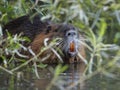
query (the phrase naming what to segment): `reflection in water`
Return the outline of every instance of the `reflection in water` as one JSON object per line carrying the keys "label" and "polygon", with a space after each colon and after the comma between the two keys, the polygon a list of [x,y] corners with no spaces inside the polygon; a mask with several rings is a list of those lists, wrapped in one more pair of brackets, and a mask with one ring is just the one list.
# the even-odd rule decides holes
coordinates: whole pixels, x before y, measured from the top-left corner
{"label": "reflection in water", "polygon": [[[79,84],[80,80],[83,79],[83,74],[85,67],[85,65],[83,64],[70,64],[68,70],[67,70],[63,73],[61,73],[59,77],[52,86],[51,90],[119,90],[120,84],[120,79],[115,80],[111,78],[106,77],[99,75],[97,75],[90,79],[86,82],[83,82]],[[53,79],[55,67],[54,65],[51,65],[44,69],[39,69],[40,80],[39,78],[38,80],[32,70],[28,69],[27,71],[27,69],[17,72],[17,77],[13,75],[6,74],[5,72],[0,71],[0,90],[46,90],[46,89],[50,84],[52,79]],[[120,74],[119,75],[120,77]]]}
{"label": "reflection in water", "polygon": [[64,76],[63,79],[64,77],[67,83],[65,90],[67,89],[68,90],[83,90],[84,86],[85,83],[83,82],[79,84],[80,80],[84,79],[83,78],[83,73],[85,69],[85,64],[83,63],[79,64],[70,64],[69,68],[66,72],[66,79]]}
{"label": "reflection in water", "polygon": [[[35,75],[31,70],[26,70],[25,72],[25,70],[17,72],[17,77],[13,75],[11,75],[4,73],[0,73],[0,81],[4,81],[2,82],[0,82],[0,90],[46,90],[46,87],[50,84],[54,74],[55,65],[51,65],[46,68],[44,69],[39,69],[39,71],[40,79],[37,79]],[[51,90],[68,90],[66,89],[71,90],[81,90],[80,87],[80,85],[74,86],[75,83],[78,82],[79,79],[82,74],[83,70],[84,72],[85,66],[81,64],[70,64],[68,70],[67,70],[63,73],[61,73],[59,77],[53,86]]]}
{"label": "reflection in water", "polygon": [[[70,64],[68,70],[67,70],[63,73],[61,73],[59,77],[53,86],[51,90],[83,90],[83,85],[85,84],[81,83],[83,84],[79,84],[75,85],[76,82],[80,82],[79,81],[82,76],[82,74],[85,68],[85,65],[83,64]],[[35,80],[35,86],[40,90],[45,90],[48,85],[50,84],[51,80],[51,76],[53,76],[53,74],[50,76],[49,77],[50,73],[47,78],[44,78],[39,80]]]}

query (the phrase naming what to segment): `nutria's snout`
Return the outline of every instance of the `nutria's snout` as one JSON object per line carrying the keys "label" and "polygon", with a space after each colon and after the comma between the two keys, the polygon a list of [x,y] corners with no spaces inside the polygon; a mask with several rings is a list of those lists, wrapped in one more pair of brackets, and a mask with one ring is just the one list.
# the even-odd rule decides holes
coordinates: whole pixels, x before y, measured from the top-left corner
{"label": "nutria's snout", "polygon": [[79,45],[77,41],[78,41],[78,37],[79,37],[77,33],[78,33],[76,29],[71,29],[67,31],[65,35],[64,49],[64,51],[65,55],[69,57],[73,57],[77,55],[78,51],[78,46],[79,48],[78,44]]}

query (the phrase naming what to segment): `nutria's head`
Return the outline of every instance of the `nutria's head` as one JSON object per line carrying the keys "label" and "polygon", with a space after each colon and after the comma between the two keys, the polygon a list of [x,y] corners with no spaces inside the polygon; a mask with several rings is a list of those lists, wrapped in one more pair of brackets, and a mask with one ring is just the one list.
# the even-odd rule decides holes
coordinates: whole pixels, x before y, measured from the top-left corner
{"label": "nutria's head", "polygon": [[80,35],[78,31],[79,30],[74,27],[74,26],[67,24],[56,24],[58,25],[54,25],[48,26],[47,34],[48,33],[52,33],[51,39],[52,38],[57,38],[57,37],[62,39],[57,43],[59,43],[57,47],[61,48],[63,52],[64,56],[70,58],[68,57],[73,57],[77,55],[78,51],[79,43],[79,39]]}
{"label": "nutria's head", "polygon": [[78,52],[78,45],[79,47],[78,41],[79,35],[77,30],[73,27],[69,28],[67,28],[65,33],[64,36],[63,40],[64,42],[63,48],[62,48],[64,52],[67,56],[71,56],[71,57],[75,56]]}

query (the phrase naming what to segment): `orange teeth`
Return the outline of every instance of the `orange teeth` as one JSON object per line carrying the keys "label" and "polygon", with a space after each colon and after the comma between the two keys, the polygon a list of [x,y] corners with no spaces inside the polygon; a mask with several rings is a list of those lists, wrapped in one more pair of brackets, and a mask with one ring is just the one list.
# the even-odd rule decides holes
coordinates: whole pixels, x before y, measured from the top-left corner
{"label": "orange teeth", "polygon": [[75,45],[73,41],[70,43],[70,52],[74,52],[75,50]]}

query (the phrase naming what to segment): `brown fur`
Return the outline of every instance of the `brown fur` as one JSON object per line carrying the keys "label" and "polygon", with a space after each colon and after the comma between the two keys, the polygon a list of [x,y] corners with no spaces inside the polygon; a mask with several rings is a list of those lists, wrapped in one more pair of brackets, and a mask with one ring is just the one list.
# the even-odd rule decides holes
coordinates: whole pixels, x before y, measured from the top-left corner
{"label": "brown fur", "polygon": [[[31,42],[31,46],[32,50],[36,53],[34,54],[38,54],[41,50],[42,47],[44,47],[44,41],[46,38],[50,38],[49,42],[56,38],[56,37],[60,37],[63,38],[64,36],[64,31],[65,33],[64,29],[63,31],[59,28],[61,27],[65,24],[61,25],[63,24],[54,24],[52,25],[51,26],[51,30],[47,33],[43,32],[37,35],[36,36],[32,43]],[[57,56],[52,52],[53,51],[49,49],[47,50],[39,56],[42,60],[43,57],[47,57],[45,56],[49,55],[49,58],[43,62],[46,63],[55,63],[59,61]],[[78,63],[83,62],[79,56],[70,57],[64,56],[62,56],[63,61],[66,63],[72,63],[77,62]],[[86,56],[85,51],[85,47],[81,44],[78,50],[78,51],[84,59]],[[79,32],[80,38],[78,39],[82,38],[83,40],[83,38],[80,34]],[[58,32],[55,31],[58,30]],[[62,31],[59,31],[60,30]]]}
{"label": "brown fur", "polygon": [[[56,50],[57,46],[63,52],[61,53],[57,51],[58,53],[61,57],[64,63],[71,63],[78,62],[76,63],[82,62],[81,58],[78,55],[79,52],[84,59],[86,57],[85,53],[85,49],[83,45],[81,43],[77,42],[74,43],[76,47],[77,45],[78,46],[77,49],[78,52],[72,56],[72,54],[73,52],[69,51],[69,45],[71,41],[75,41],[74,40],[74,38],[76,39],[76,38],[80,41],[84,41],[81,39],[83,39],[82,35],[79,32],[74,26],[67,24],[53,24],[46,22],[44,22],[40,21],[40,17],[38,16],[36,16],[34,17],[32,23],[29,16],[24,16],[10,22],[4,26],[4,32],[3,30],[4,36],[5,38],[6,36],[6,30],[12,34],[18,34],[22,32],[23,34],[23,36],[27,36],[31,41],[32,42],[26,45],[30,46],[34,53],[37,55],[40,53],[40,55],[38,56],[40,59],[41,60],[46,57],[48,57],[47,60],[44,61],[44,63],[55,63],[59,62],[59,59],[57,55],[49,48],[43,52],[41,53],[43,47],[45,47],[44,42],[46,38],[49,38],[48,43],[49,45],[50,43],[50,42],[57,38],[62,38],[63,42],[63,46],[61,45],[55,45],[51,48],[54,48]],[[72,32],[76,32],[77,36],[76,34],[77,37],[76,37],[71,38],[72,36],[69,37],[69,35],[67,33],[70,31]],[[74,49],[75,47],[73,47],[73,51],[74,51]],[[65,44],[67,46],[64,46]],[[70,52],[71,55],[69,55]],[[68,35],[67,37],[66,34]]]}

